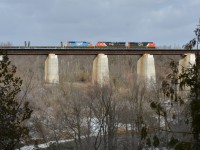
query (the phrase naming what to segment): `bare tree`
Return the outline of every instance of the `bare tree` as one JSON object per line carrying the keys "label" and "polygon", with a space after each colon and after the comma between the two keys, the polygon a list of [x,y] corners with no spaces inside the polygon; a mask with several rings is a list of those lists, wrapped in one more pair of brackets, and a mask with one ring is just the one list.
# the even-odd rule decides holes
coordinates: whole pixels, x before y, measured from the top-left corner
{"label": "bare tree", "polygon": [[94,115],[94,117],[97,121],[96,122],[97,127],[98,127],[96,131],[96,135],[94,143],[94,149],[105,149],[112,150],[116,149],[116,133],[117,129],[116,114],[116,104],[112,88],[109,86],[99,87],[97,84],[97,86],[88,91],[88,97],[91,99],[92,103],[91,107]]}

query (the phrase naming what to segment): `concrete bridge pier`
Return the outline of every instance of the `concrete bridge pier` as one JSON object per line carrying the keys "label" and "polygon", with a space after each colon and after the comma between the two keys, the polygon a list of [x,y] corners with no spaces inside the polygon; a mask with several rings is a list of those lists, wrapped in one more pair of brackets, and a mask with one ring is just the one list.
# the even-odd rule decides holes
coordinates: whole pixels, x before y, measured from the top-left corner
{"label": "concrete bridge pier", "polygon": [[53,54],[49,54],[46,60],[45,61],[45,82],[50,83],[59,83],[59,72],[58,59],[57,55]]}
{"label": "concrete bridge pier", "polygon": [[150,83],[155,83],[156,81],[156,79],[155,64],[153,55],[148,54],[144,54],[143,56],[142,54],[142,58],[141,56],[137,63],[137,79],[138,83],[143,82],[147,84],[148,85],[152,84]]}
{"label": "concrete bridge pier", "polygon": [[183,55],[182,55],[180,60],[179,61],[179,73],[183,72],[182,71],[183,66],[185,69],[189,67],[192,67],[190,66],[195,64],[195,58],[196,60],[195,54],[187,53]]}
{"label": "concrete bridge pier", "polygon": [[[191,66],[195,64],[195,60],[196,58],[195,54],[187,53],[183,55],[182,54],[180,61],[179,59],[179,63],[178,70],[180,75],[182,73],[182,69],[186,69],[191,67]],[[185,96],[185,94],[187,94],[186,90],[187,91],[189,92],[190,91],[190,87],[186,86],[185,88],[184,86],[184,91],[181,91],[178,86],[177,89],[178,90],[180,95]]]}
{"label": "concrete bridge pier", "polygon": [[3,61],[3,55],[0,55],[0,61]]}
{"label": "concrete bridge pier", "polygon": [[102,54],[98,54],[96,58],[94,59],[93,64],[92,80],[93,85],[94,84],[96,83],[100,85],[101,86],[102,86],[109,83],[109,74],[108,59],[107,55]]}

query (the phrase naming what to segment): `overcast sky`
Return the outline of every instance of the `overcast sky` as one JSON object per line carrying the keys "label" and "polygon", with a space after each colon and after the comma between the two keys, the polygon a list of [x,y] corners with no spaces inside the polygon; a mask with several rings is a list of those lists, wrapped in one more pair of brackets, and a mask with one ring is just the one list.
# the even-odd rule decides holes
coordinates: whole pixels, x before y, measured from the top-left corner
{"label": "overcast sky", "polygon": [[98,41],[119,41],[117,42],[134,41],[138,42],[145,41],[150,41],[155,42],[158,46],[164,45],[181,46],[190,40],[195,37],[194,30],[199,21],[200,15],[200,0],[0,0],[0,12],[1,22],[0,27],[0,42],[10,42],[14,45],[24,45],[24,41],[30,41],[32,46],[41,45],[60,45],[60,42],[72,41],[90,41],[94,43]]}

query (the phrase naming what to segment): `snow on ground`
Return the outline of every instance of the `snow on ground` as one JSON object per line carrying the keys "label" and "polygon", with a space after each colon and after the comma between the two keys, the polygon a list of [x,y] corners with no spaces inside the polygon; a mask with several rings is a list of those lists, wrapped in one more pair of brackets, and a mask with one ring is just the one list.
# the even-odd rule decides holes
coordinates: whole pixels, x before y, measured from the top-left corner
{"label": "snow on ground", "polygon": [[[35,150],[35,146],[31,145],[29,146],[25,146],[19,149],[22,150]],[[49,143],[45,144],[41,144],[37,146],[40,148],[45,148],[49,147]]]}
{"label": "snow on ground", "polygon": [[21,148],[19,149],[21,150],[34,150],[34,146],[25,146]]}
{"label": "snow on ground", "polygon": [[[54,141],[50,141],[50,142],[44,144],[40,144],[36,147],[42,148],[46,148],[48,147],[53,143],[57,143]],[[20,150],[35,150],[35,146],[33,145],[29,145],[31,146],[25,146],[20,148]],[[68,139],[70,140],[60,140],[59,143],[61,143],[73,141],[73,139]],[[18,150],[18,149],[17,148],[17,150]]]}

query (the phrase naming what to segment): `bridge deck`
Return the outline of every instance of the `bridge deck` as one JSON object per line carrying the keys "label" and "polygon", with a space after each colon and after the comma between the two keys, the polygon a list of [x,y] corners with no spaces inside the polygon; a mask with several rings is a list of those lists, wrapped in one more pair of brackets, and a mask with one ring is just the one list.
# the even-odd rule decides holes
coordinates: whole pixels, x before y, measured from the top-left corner
{"label": "bridge deck", "polygon": [[200,50],[195,50],[175,49],[161,49],[133,48],[89,48],[77,48],[79,47],[73,48],[67,48],[48,46],[50,47],[40,47],[37,46],[33,47],[0,47],[0,50],[9,55],[47,55],[51,53],[58,55],[96,55],[100,53],[102,53],[108,55],[141,55],[147,53],[147,54],[158,55],[182,55],[186,53],[195,53],[200,52]]}

